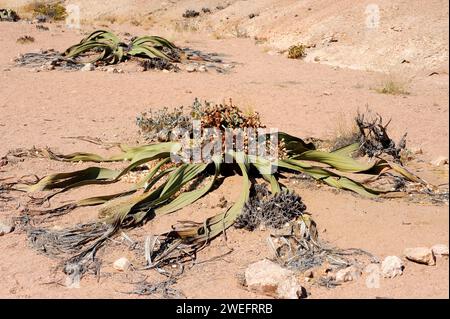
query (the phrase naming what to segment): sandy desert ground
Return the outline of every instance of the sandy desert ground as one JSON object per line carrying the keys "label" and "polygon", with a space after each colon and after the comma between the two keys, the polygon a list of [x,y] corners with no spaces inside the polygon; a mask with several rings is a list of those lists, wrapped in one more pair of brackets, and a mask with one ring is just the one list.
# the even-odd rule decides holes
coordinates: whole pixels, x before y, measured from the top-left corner
{"label": "sandy desert ground", "polygon": [[[381,15],[379,28],[367,31],[365,9],[372,1],[311,1],[268,0],[260,1],[143,1],[95,1],[79,0],[81,15],[81,30],[68,30],[64,23],[45,23],[49,31],[38,31],[35,24],[24,21],[0,23],[0,157],[15,148],[50,147],[64,153],[83,151],[109,154],[98,146],[64,137],[83,135],[133,144],[140,140],[134,118],[147,109],[190,105],[195,98],[219,102],[231,97],[236,105],[257,109],[266,125],[302,137],[332,138],[342,123],[346,123],[367,106],[391,121],[390,132],[396,141],[408,131],[408,147],[423,150],[410,164],[416,173],[436,185],[448,183],[448,164],[437,166],[430,162],[449,153],[448,4],[444,1],[378,1]],[[302,197],[318,226],[321,238],[341,248],[354,247],[364,249],[381,258],[391,255],[401,256],[404,248],[449,243],[449,219],[448,204],[419,203],[406,199],[369,200],[344,191],[296,183],[289,183]],[[178,45],[222,54],[226,63],[234,63],[235,67],[228,73],[139,71],[125,65],[123,74],[98,71],[87,72],[41,71],[16,67],[12,61],[18,54],[51,48],[61,51],[80,40],[85,33],[99,27],[107,28],[121,34],[156,34],[168,37]],[[112,261],[126,255],[132,262],[136,255],[117,239],[100,252],[103,261],[100,278],[91,275],[84,278],[79,289],[70,289],[64,286],[64,275],[57,269],[58,261],[47,258],[28,247],[26,232],[18,230],[0,237],[0,298],[137,298],[124,292],[134,289],[133,283],[145,276],[154,281],[163,280],[155,271],[119,273],[112,268]],[[248,265],[272,254],[265,242],[269,232],[231,229],[227,233],[228,239],[218,238],[198,254],[198,264],[186,270],[173,287],[189,298],[259,298],[263,296],[247,290],[240,283],[240,278]],[[302,282],[312,298],[449,298],[449,266],[448,257],[437,258],[436,267],[407,262],[404,275],[391,279],[381,278],[380,288],[367,288],[364,278],[330,289]],[[224,184],[220,193],[212,192],[194,204],[174,214],[150,221],[142,227],[126,232],[129,237],[141,241],[149,234],[165,232],[175,221],[189,219],[199,221],[220,211],[216,204],[221,196],[233,200],[239,193],[239,179],[229,178]],[[28,159],[0,167],[0,179],[32,174],[44,175],[58,171],[67,171],[87,165],[55,162],[37,158]],[[96,209],[84,208],[56,220],[52,226],[65,226],[96,217]],[[312,45],[305,60],[288,59],[284,52],[290,45],[298,43]],[[0,203],[0,219],[17,216],[24,197],[8,203]],[[381,94],[376,90],[390,80],[400,82],[409,94]],[[59,202],[85,197],[101,191],[101,186],[90,189],[78,189],[61,195]],[[199,10],[203,7],[211,8],[213,13],[191,20],[180,17],[187,8]],[[0,7],[22,8],[26,0],[0,0]],[[35,38],[34,43],[20,44],[15,41],[26,34]],[[231,248],[232,252],[221,258],[202,263],[227,252]]]}

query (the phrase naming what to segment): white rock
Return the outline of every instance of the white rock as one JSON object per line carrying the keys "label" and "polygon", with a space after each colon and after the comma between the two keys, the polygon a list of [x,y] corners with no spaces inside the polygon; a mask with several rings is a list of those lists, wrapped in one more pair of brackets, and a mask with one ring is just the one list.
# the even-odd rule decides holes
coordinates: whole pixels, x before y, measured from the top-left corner
{"label": "white rock", "polygon": [[299,299],[305,297],[306,297],[304,293],[304,288],[300,285],[298,281],[294,276],[290,276],[290,277],[283,281],[279,283],[276,292],[277,296],[276,297],[280,299]]}
{"label": "white rock", "polygon": [[123,257],[118,259],[113,263],[113,264],[114,269],[121,271],[126,271],[130,268],[131,264],[129,260],[127,258]]}
{"label": "white rock", "polygon": [[186,71],[189,72],[193,72],[197,71],[197,69],[195,65],[190,64],[186,66]]}
{"label": "white rock", "polygon": [[437,244],[433,246],[432,245],[431,249],[434,255],[437,256],[441,257],[442,256],[449,256],[449,249],[447,245],[441,244]]}
{"label": "white rock", "polygon": [[14,231],[14,227],[15,226],[0,222],[0,236],[2,236],[6,234],[10,233]]}
{"label": "white rock", "polygon": [[56,69],[54,68],[56,67],[52,64],[47,62],[48,63],[46,63],[40,67],[41,70],[48,71]]}
{"label": "white rock", "polygon": [[111,68],[107,68],[106,71],[108,73],[119,73],[117,69],[113,67]]}
{"label": "white rock", "polygon": [[395,256],[387,256],[383,261],[381,265],[381,269],[383,276],[383,277],[388,278],[394,278],[394,277],[402,275],[404,267],[404,265],[402,261],[399,257]]}
{"label": "white rock", "polygon": [[407,259],[418,263],[429,265],[431,265],[431,266],[436,264],[435,259],[433,252],[430,248],[426,247],[418,247],[414,248],[407,248],[404,250],[404,254]]}
{"label": "white rock", "polygon": [[299,284],[293,272],[271,261],[265,259],[249,265],[245,272],[245,281],[248,288],[257,292],[270,296],[278,298],[299,298],[302,294],[303,289]]}
{"label": "white rock", "polygon": [[81,69],[81,71],[85,72],[87,71],[91,71],[95,70],[95,66],[91,63],[86,63]]}
{"label": "white rock", "polygon": [[340,270],[336,273],[335,278],[336,282],[340,283],[357,280],[361,275],[361,270],[354,266],[350,266],[348,267]]}
{"label": "white rock", "polygon": [[422,148],[418,147],[412,147],[408,150],[412,151],[410,152],[416,155],[423,154],[423,152]]}
{"label": "white rock", "polygon": [[431,164],[435,166],[442,166],[448,164],[449,164],[449,162],[448,158],[444,156],[441,156],[435,159],[436,160],[431,161]]}
{"label": "white rock", "polygon": [[198,69],[199,72],[207,72],[208,71],[206,67],[202,65],[202,67],[201,65]]}

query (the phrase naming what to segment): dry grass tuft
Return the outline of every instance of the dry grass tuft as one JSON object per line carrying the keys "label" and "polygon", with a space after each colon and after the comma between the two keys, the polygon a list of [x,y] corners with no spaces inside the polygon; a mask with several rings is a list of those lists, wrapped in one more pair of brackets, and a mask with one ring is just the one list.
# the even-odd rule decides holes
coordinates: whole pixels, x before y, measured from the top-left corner
{"label": "dry grass tuft", "polygon": [[17,39],[16,42],[20,44],[25,44],[32,43],[36,40],[32,37],[27,35],[23,36],[22,36]]}
{"label": "dry grass tuft", "polygon": [[359,142],[360,132],[358,127],[353,117],[350,120],[343,112],[339,112],[336,119],[334,122],[335,124],[333,135],[329,142],[330,150],[333,151],[353,143]]}
{"label": "dry grass tuft", "polygon": [[397,80],[391,79],[385,80],[387,81],[382,82],[380,86],[376,88],[375,87],[375,91],[382,94],[399,95],[407,95],[411,94],[407,91],[406,86],[403,82]]}
{"label": "dry grass tuft", "polygon": [[59,1],[53,1],[51,2],[39,0],[36,0],[26,5],[21,10],[26,13],[31,13],[33,17],[44,16],[52,20],[56,21],[60,21],[64,20],[67,16],[67,12],[65,6]]}

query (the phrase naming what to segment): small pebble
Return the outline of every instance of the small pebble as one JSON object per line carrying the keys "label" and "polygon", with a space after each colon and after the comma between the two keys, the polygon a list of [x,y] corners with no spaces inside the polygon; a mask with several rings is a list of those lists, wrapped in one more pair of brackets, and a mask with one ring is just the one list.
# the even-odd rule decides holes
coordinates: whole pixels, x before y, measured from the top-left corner
{"label": "small pebble", "polygon": [[448,158],[444,156],[441,156],[435,159],[436,160],[431,161],[431,164],[435,166],[441,166],[449,164],[449,162]]}
{"label": "small pebble", "polygon": [[440,257],[445,256],[449,256],[449,249],[447,245],[441,244],[437,244],[433,246],[432,245],[431,249],[435,256],[439,256]]}
{"label": "small pebble", "polygon": [[186,67],[186,71],[189,72],[194,72],[198,69],[193,65],[187,65]]}
{"label": "small pebble", "polygon": [[91,71],[95,70],[95,66],[91,63],[86,63],[81,69],[81,71],[85,72],[87,71]]}
{"label": "small pebble", "polygon": [[406,258],[407,259],[411,261],[432,266],[436,264],[435,259],[433,252],[430,248],[426,247],[417,247],[415,248],[409,248],[405,249],[404,254]]}
{"label": "small pebble", "polygon": [[336,274],[335,278],[336,282],[340,283],[357,280],[361,275],[361,270],[354,266],[352,266],[339,270]]}
{"label": "small pebble", "polygon": [[6,234],[10,233],[14,231],[14,226],[12,225],[1,222],[0,223],[0,236],[2,236]]}
{"label": "small pebble", "polygon": [[395,256],[387,256],[383,261],[381,265],[381,270],[384,278],[393,278],[397,276],[402,275],[404,269],[404,265],[402,261],[399,257]]}
{"label": "small pebble", "polygon": [[130,268],[131,264],[129,260],[127,258],[123,257],[118,259],[113,263],[113,264],[114,269],[121,271],[126,271]]}

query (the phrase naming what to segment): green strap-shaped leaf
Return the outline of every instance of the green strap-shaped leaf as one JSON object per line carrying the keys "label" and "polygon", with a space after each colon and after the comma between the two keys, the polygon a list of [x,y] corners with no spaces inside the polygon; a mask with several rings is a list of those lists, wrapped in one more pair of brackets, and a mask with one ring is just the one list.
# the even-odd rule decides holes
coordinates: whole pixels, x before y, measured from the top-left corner
{"label": "green strap-shaped leaf", "polygon": [[52,174],[45,177],[40,180],[35,184],[29,186],[24,189],[31,192],[35,191],[48,190],[58,188],[62,188],[67,189],[72,187],[96,183],[100,183],[114,180],[120,173],[120,171],[113,170],[105,168],[95,167],[91,167],[89,168],[72,172]]}
{"label": "green strap-shaped leaf", "polygon": [[279,160],[278,163],[279,167],[303,173],[309,175],[315,179],[322,181],[333,187],[350,190],[355,192],[363,196],[373,197],[379,194],[384,193],[384,191],[371,188],[367,187],[360,183],[338,173],[319,167],[307,167],[295,165],[296,160]]}
{"label": "green strap-shaped leaf", "polygon": [[134,56],[150,58],[158,58],[165,59],[170,61],[174,60],[173,59],[162,51],[150,46],[146,46],[142,45],[143,46],[138,46],[132,47],[132,49],[128,51],[129,56]]}
{"label": "green strap-shaped leaf", "polygon": [[271,186],[271,190],[272,194],[275,194],[281,191],[281,188],[274,174],[275,174],[274,170],[277,168],[276,163],[273,163],[266,159],[259,157],[247,156],[247,157],[254,167],[256,167],[259,172],[263,177],[265,180],[269,182]]}
{"label": "green strap-shaped leaf", "polygon": [[[239,198],[232,207],[225,212],[216,215],[207,219],[202,226],[196,226],[181,230],[177,230],[165,235],[174,237],[180,239],[183,243],[199,245],[205,244],[211,239],[221,234],[226,229],[230,227],[241,213],[243,208],[249,197],[251,184],[248,175],[248,162],[243,163],[239,162],[238,164],[241,170],[243,183],[242,190]],[[234,156],[236,159],[237,155],[235,152]]]}
{"label": "green strap-shaped leaf", "polygon": [[331,153],[349,157],[351,156],[351,154],[358,150],[360,147],[359,143],[353,143],[335,150],[332,152]]}
{"label": "green strap-shaped leaf", "polygon": [[313,143],[307,143],[301,139],[283,132],[279,132],[278,134],[278,138],[279,142],[284,141],[285,148],[289,156],[291,156],[303,153],[306,151],[313,150],[317,149]]}
{"label": "green strap-shaped leaf", "polygon": [[331,153],[315,150],[311,150],[298,155],[293,157],[293,159],[298,160],[303,160],[316,162],[329,165],[330,166],[344,172],[365,172],[373,168],[376,164],[376,162],[372,163],[364,163],[354,160],[353,158],[341,155],[338,153]]}
{"label": "green strap-shaped leaf", "polygon": [[135,46],[139,46],[144,44],[149,43],[152,45],[158,45],[162,47],[167,47],[172,49],[176,49],[176,46],[168,40],[158,36],[144,36],[136,38],[132,41],[132,45]]}
{"label": "green strap-shaped leaf", "polygon": [[193,203],[202,197],[210,191],[220,172],[220,162],[215,162],[215,174],[211,180],[203,187],[199,189],[187,192],[184,192],[177,197],[169,203],[163,206],[159,207],[154,210],[156,215],[168,214],[187,206]]}
{"label": "green strap-shaped leaf", "polygon": [[100,214],[101,218],[105,218],[110,224],[119,220],[123,221],[126,217],[133,217],[134,223],[138,223],[153,209],[166,202],[175,194],[187,183],[196,177],[206,169],[207,165],[202,163],[200,164],[183,164],[182,166],[170,173],[168,180],[161,185],[155,190],[151,192],[147,192],[123,203],[115,204],[105,207]]}

